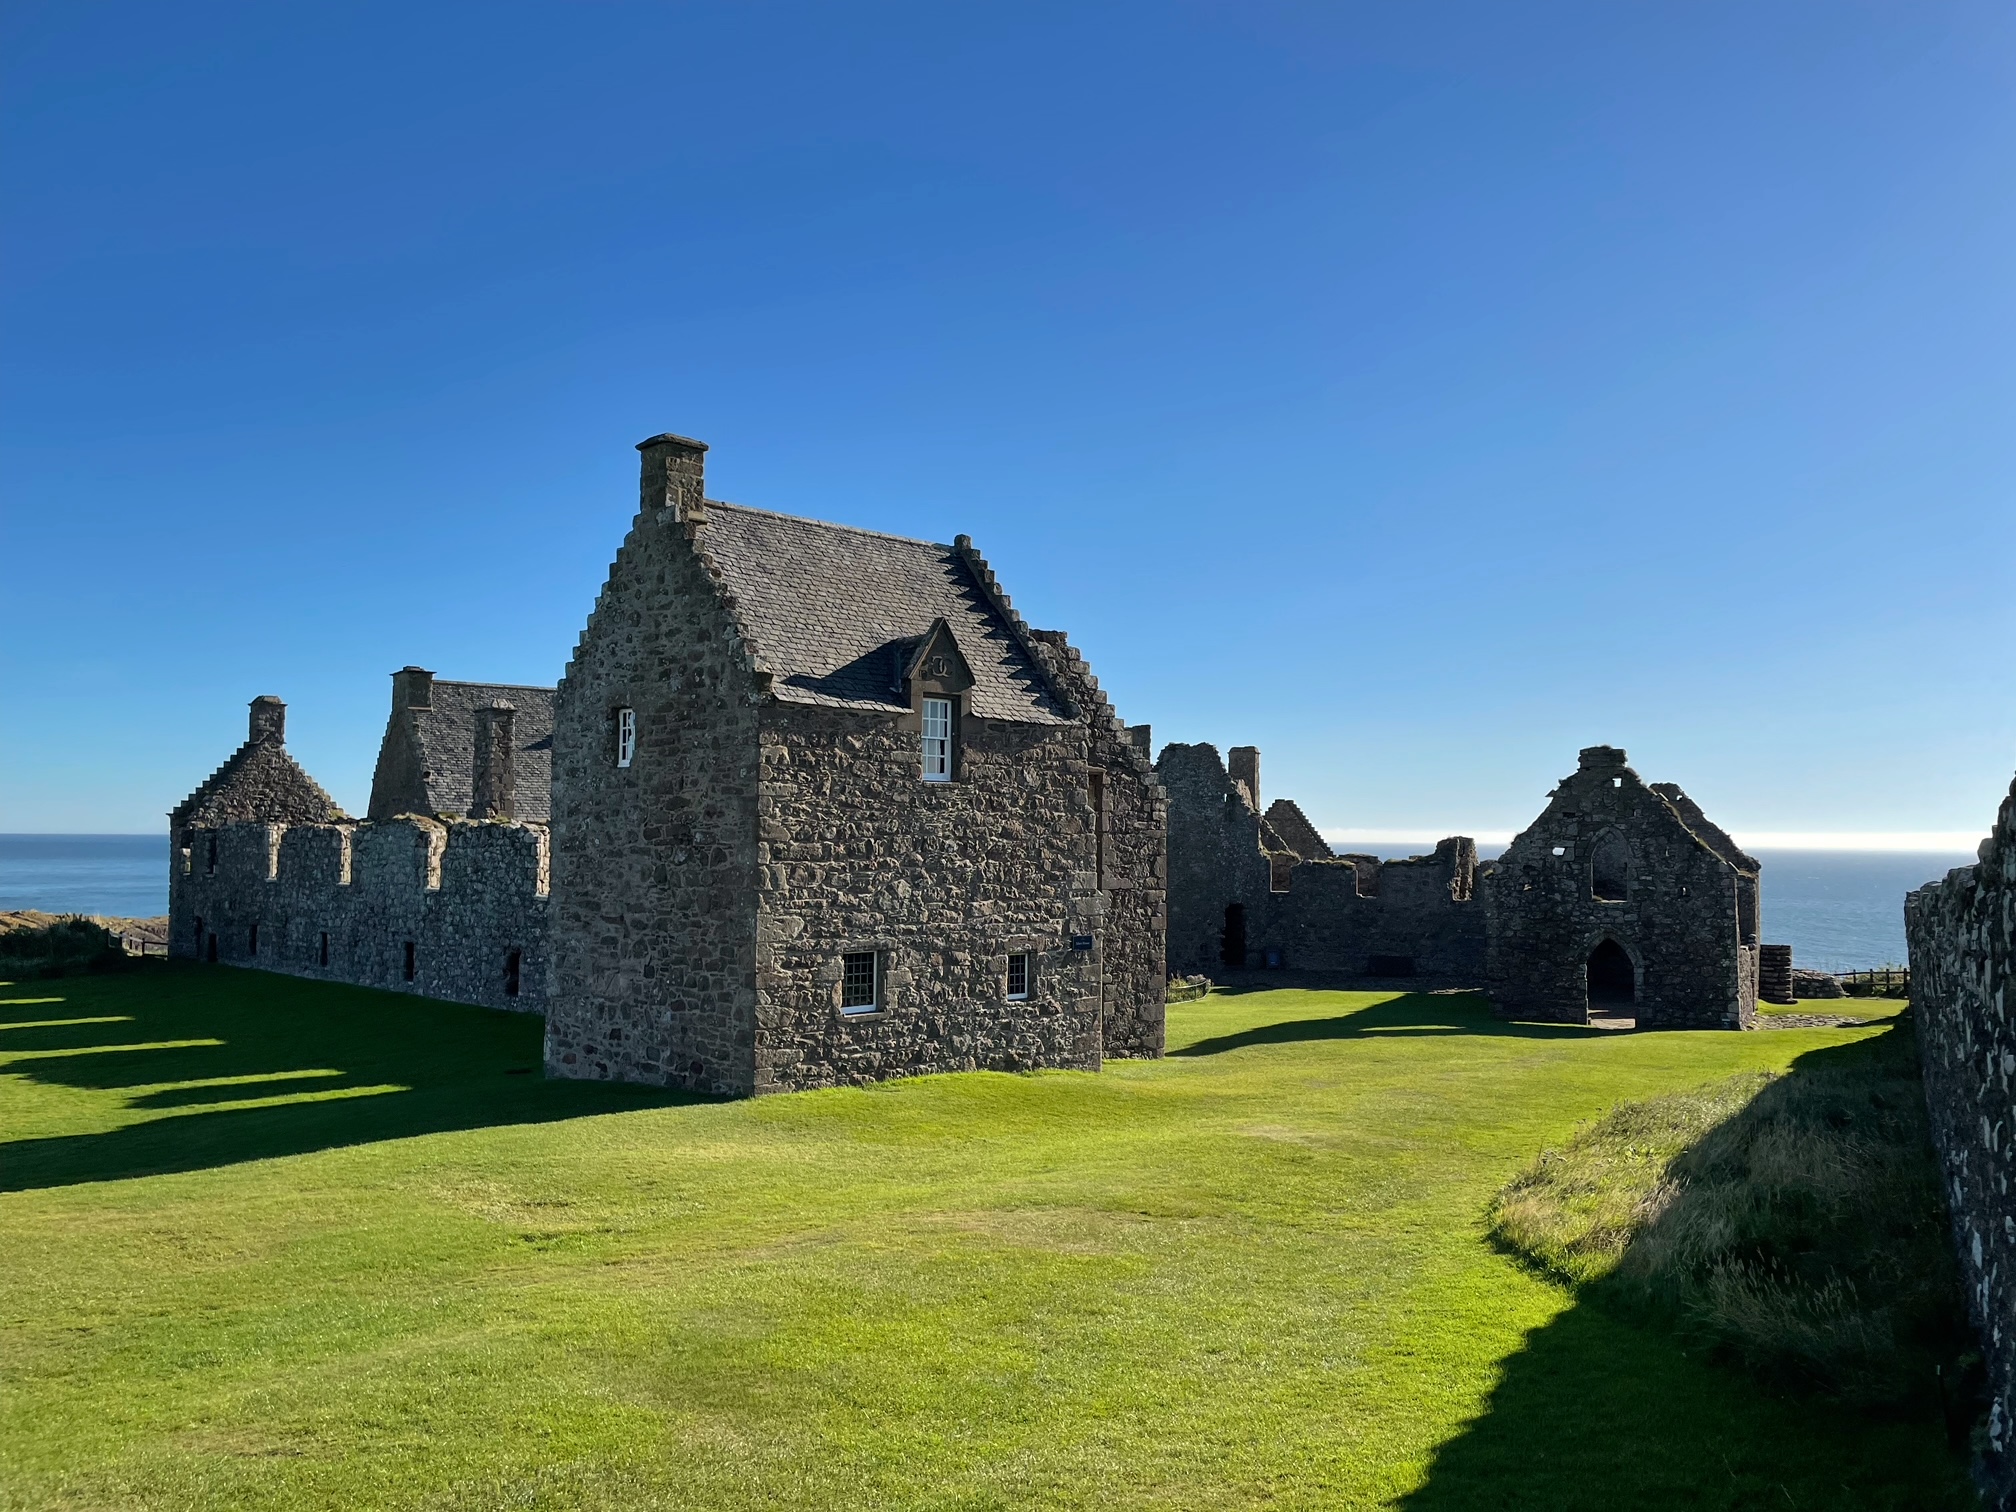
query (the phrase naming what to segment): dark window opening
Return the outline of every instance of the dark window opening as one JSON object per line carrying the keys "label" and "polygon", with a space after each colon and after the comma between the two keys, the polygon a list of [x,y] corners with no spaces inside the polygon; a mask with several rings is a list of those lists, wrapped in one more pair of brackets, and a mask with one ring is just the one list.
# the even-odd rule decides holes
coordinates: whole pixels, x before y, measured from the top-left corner
{"label": "dark window opening", "polygon": [[404,953],[403,968],[404,980],[411,982],[415,980],[417,967],[415,942],[408,941],[404,943]]}
{"label": "dark window opening", "polygon": [[1600,837],[1591,852],[1590,884],[1592,897],[1599,901],[1624,901],[1626,897],[1629,859],[1628,849],[1621,835],[1612,830]]}
{"label": "dark window opening", "polygon": [[1106,772],[1095,769],[1088,772],[1088,792],[1094,816],[1096,885],[1102,888],[1107,887],[1108,859],[1108,835],[1109,825],[1107,803]]}
{"label": "dark window opening", "polygon": [[515,997],[520,994],[521,974],[521,951],[511,950],[506,954],[504,970],[504,995]]}
{"label": "dark window opening", "polygon": [[248,937],[248,955],[255,956],[259,953],[259,924],[255,922],[249,926]]}
{"label": "dark window opening", "polygon": [[208,962],[215,963],[218,959],[217,935],[213,932],[208,935],[206,942],[206,958]]}
{"label": "dark window opening", "polygon": [[1221,944],[1221,962],[1227,966],[1242,967],[1246,964],[1247,947],[1245,910],[1243,904],[1233,903],[1226,906]]}
{"label": "dark window opening", "polygon": [[207,837],[206,858],[207,872],[214,874],[217,868],[218,860],[218,842],[217,837],[214,833]]}
{"label": "dark window opening", "polygon": [[1028,953],[1010,953],[1007,962],[1006,997],[1011,1000],[1025,1000],[1029,997],[1030,959]]}
{"label": "dark window opening", "polygon": [[329,946],[329,937],[327,932],[321,932],[320,937],[318,960],[320,966],[327,967],[330,961]]}
{"label": "dark window opening", "polygon": [[878,953],[870,951],[844,954],[841,1002],[842,1010],[848,1012],[869,1012],[879,1007],[880,972]]}
{"label": "dark window opening", "polygon": [[1629,1005],[1635,1003],[1635,969],[1627,952],[1613,940],[1605,939],[1590,954],[1587,964],[1588,999],[1591,1005]]}
{"label": "dark window opening", "polygon": [[1416,975],[1416,963],[1413,957],[1401,955],[1371,955],[1367,962],[1367,975],[1375,977],[1400,977]]}

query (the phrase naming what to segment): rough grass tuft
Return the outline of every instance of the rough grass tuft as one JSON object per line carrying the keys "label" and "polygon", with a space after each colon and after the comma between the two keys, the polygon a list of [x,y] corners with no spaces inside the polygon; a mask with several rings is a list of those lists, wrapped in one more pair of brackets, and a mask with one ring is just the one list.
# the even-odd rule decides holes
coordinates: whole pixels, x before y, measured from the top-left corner
{"label": "rough grass tuft", "polygon": [[1968,1343],[1908,1025],[1873,1039],[1804,1057],[1786,1074],[1745,1074],[1685,1092],[1619,1106],[1559,1149],[1548,1151],[1497,1194],[1490,1213],[1493,1238],[1558,1278],[1634,1309],[1662,1315],[1770,1382],[1869,1406],[1931,1406],[1958,1371]]}
{"label": "rough grass tuft", "polygon": [[117,937],[91,918],[76,916],[58,919],[41,927],[0,932],[0,981],[60,977],[77,973],[125,970],[131,963]]}

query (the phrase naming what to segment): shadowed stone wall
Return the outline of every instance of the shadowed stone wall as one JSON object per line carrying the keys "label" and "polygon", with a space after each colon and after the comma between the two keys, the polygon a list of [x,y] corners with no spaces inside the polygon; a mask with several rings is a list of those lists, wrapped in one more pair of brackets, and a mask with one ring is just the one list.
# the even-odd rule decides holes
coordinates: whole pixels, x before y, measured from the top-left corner
{"label": "shadowed stone wall", "polygon": [[170,954],[503,1009],[540,1012],[546,1005],[548,960],[547,834],[543,825],[409,818],[374,823],[298,825],[243,823],[189,830],[171,865]]}
{"label": "shadowed stone wall", "polygon": [[1993,832],[1980,848],[1979,861],[1907,896],[1905,903],[1913,1007],[1934,1145],[1941,1162],[1969,1311],[1982,1339],[1990,1386],[1987,1472],[1995,1492],[1990,1505],[2016,1506],[2016,973],[2016,790],[2002,803]]}
{"label": "shadowed stone wall", "polygon": [[[1417,975],[1438,980],[1481,981],[1485,964],[1485,917],[1472,895],[1477,866],[1474,842],[1460,836],[1443,840],[1431,855],[1381,863],[1370,857],[1333,857],[1297,806],[1277,801],[1287,833],[1300,833],[1321,856],[1305,859],[1258,809],[1259,753],[1242,746],[1238,772],[1230,771],[1211,744],[1170,744],[1159,755],[1156,770],[1169,799],[1169,962],[1175,971],[1212,973],[1227,968],[1316,970],[1343,975]],[[1237,908],[1245,947],[1240,961],[1237,939],[1228,942],[1228,910]]]}
{"label": "shadowed stone wall", "polygon": [[1557,785],[1546,808],[1491,867],[1481,886],[1488,919],[1489,991],[1500,1016],[1582,1024],[1590,1015],[1591,955],[1608,940],[1629,957],[1628,1001],[1605,1006],[1611,1012],[1636,1018],[1640,1027],[1754,1027],[1757,990],[1757,864],[1704,819],[1690,826],[1670,784],[1654,789],[1641,781],[1618,748],[1599,746],[1583,750],[1577,771]]}

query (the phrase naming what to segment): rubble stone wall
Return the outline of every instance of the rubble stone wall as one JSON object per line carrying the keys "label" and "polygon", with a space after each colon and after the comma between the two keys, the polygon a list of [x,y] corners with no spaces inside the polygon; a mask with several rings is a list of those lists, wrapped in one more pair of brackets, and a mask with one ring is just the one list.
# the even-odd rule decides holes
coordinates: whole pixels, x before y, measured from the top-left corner
{"label": "rubble stone wall", "polygon": [[[1506,1017],[1577,1023],[1588,1021],[1590,955],[1603,940],[1612,940],[1629,956],[1635,975],[1635,1003],[1610,1010],[1636,1018],[1640,1027],[1755,1027],[1758,947],[1738,929],[1744,885],[1754,894],[1756,883],[1687,827],[1672,802],[1643,783],[1616,748],[1585,749],[1578,770],[1555,787],[1547,807],[1492,866],[1481,887],[1488,917],[1488,973],[1494,1010]],[[1622,897],[1597,897],[1593,874],[1600,846],[1621,857]]]}
{"label": "rubble stone wall", "polygon": [[170,955],[230,964],[514,1011],[544,1011],[549,965],[548,837],[544,825],[403,818],[380,822],[302,825],[242,823],[190,830],[170,862]]}
{"label": "rubble stone wall", "polygon": [[[556,693],[552,776],[555,957],[545,1056],[549,1075],[644,1082],[723,1094],[747,1094],[755,1086],[758,700],[753,664],[722,588],[693,539],[705,529],[699,449],[665,443],[647,449],[642,503]],[[617,710],[634,713],[637,745],[630,766],[618,766]]]}
{"label": "rubble stone wall", "polygon": [[1985,1470],[1992,1488],[1990,1506],[2016,1506],[2016,791],[2011,791],[1976,863],[1906,896],[1905,915],[1911,966],[1911,996],[1933,1142],[1939,1157],[1969,1311],[1981,1339],[1991,1389]]}

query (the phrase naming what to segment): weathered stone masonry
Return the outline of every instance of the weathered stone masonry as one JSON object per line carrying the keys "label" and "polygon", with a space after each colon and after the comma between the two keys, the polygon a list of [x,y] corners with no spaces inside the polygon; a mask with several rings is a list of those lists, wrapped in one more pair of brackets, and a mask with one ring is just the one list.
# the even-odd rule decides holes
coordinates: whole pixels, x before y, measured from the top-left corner
{"label": "weathered stone masonry", "polygon": [[[538,1011],[546,1006],[549,845],[545,825],[417,814],[362,823],[350,819],[284,750],[284,703],[270,696],[254,701],[247,744],[171,815],[170,954],[511,1010]],[[489,762],[492,787],[500,791],[516,786],[512,763],[499,748]],[[488,711],[493,690],[488,685],[446,684],[453,696]],[[394,724],[411,692],[415,669],[396,675]],[[535,773],[532,801],[545,807],[543,773]]]}
{"label": "weathered stone masonry", "polygon": [[1495,1012],[1513,1018],[1587,1022],[1593,1008],[1635,1018],[1640,1028],[1754,1027],[1757,995],[1759,865],[1708,819],[1676,785],[1645,785],[1616,747],[1599,746],[1582,750],[1577,770],[1553,789],[1548,806],[1491,867],[1481,887],[1488,919],[1489,987]]}
{"label": "weathered stone masonry", "polygon": [[[548,1020],[548,1065],[553,1074],[626,1078],[738,1095],[962,1068],[1097,1067],[1107,1055],[1160,1053],[1163,847],[1159,792],[1135,741],[1116,723],[1074,651],[1025,627],[967,540],[939,546],[706,500],[702,444],[664,435],[642,445],[642,504],[558,691],[554,746],[556,985]],[[926,781],[920,754],[926,698],[949,706],[956,755],[947,781]],[[874,961],[876,1001],[853,1012],[843,1008],[843,967],[849,955]],[[1028,959],[1027,998],[1009,996],[1009,957]]]}
{"label": "weathered stone masonry", "polygon": [[1459,836],[1442,841],[1431,855],[1381,863],[1375,857],[1335,857],[1297,806],[1278,799],[1263,817],[1259,809],[1259,753],[1254,747],[1233,747],[1229,766],[1209,744],[1164,746],[1155,766],[1169,802],[1169,957],[1176,970],[1213,973],[1223,966],[1317,971],[1340,976],[1410,976],[1477,983],[1484,971],[1484,914],[1472,898],[1477,858],[1473,841]]}
{"label": "weathered stone masonry", "polygon": [[1986,1466],[1994,1507],[2016,1506],[2016,789],[2011,789],[1976,863],[1906,896],[1905,905],[1912,1001],[1934,1146],[1940,1159],[1969,1311],[1982,1340],[1990,1391]]}

